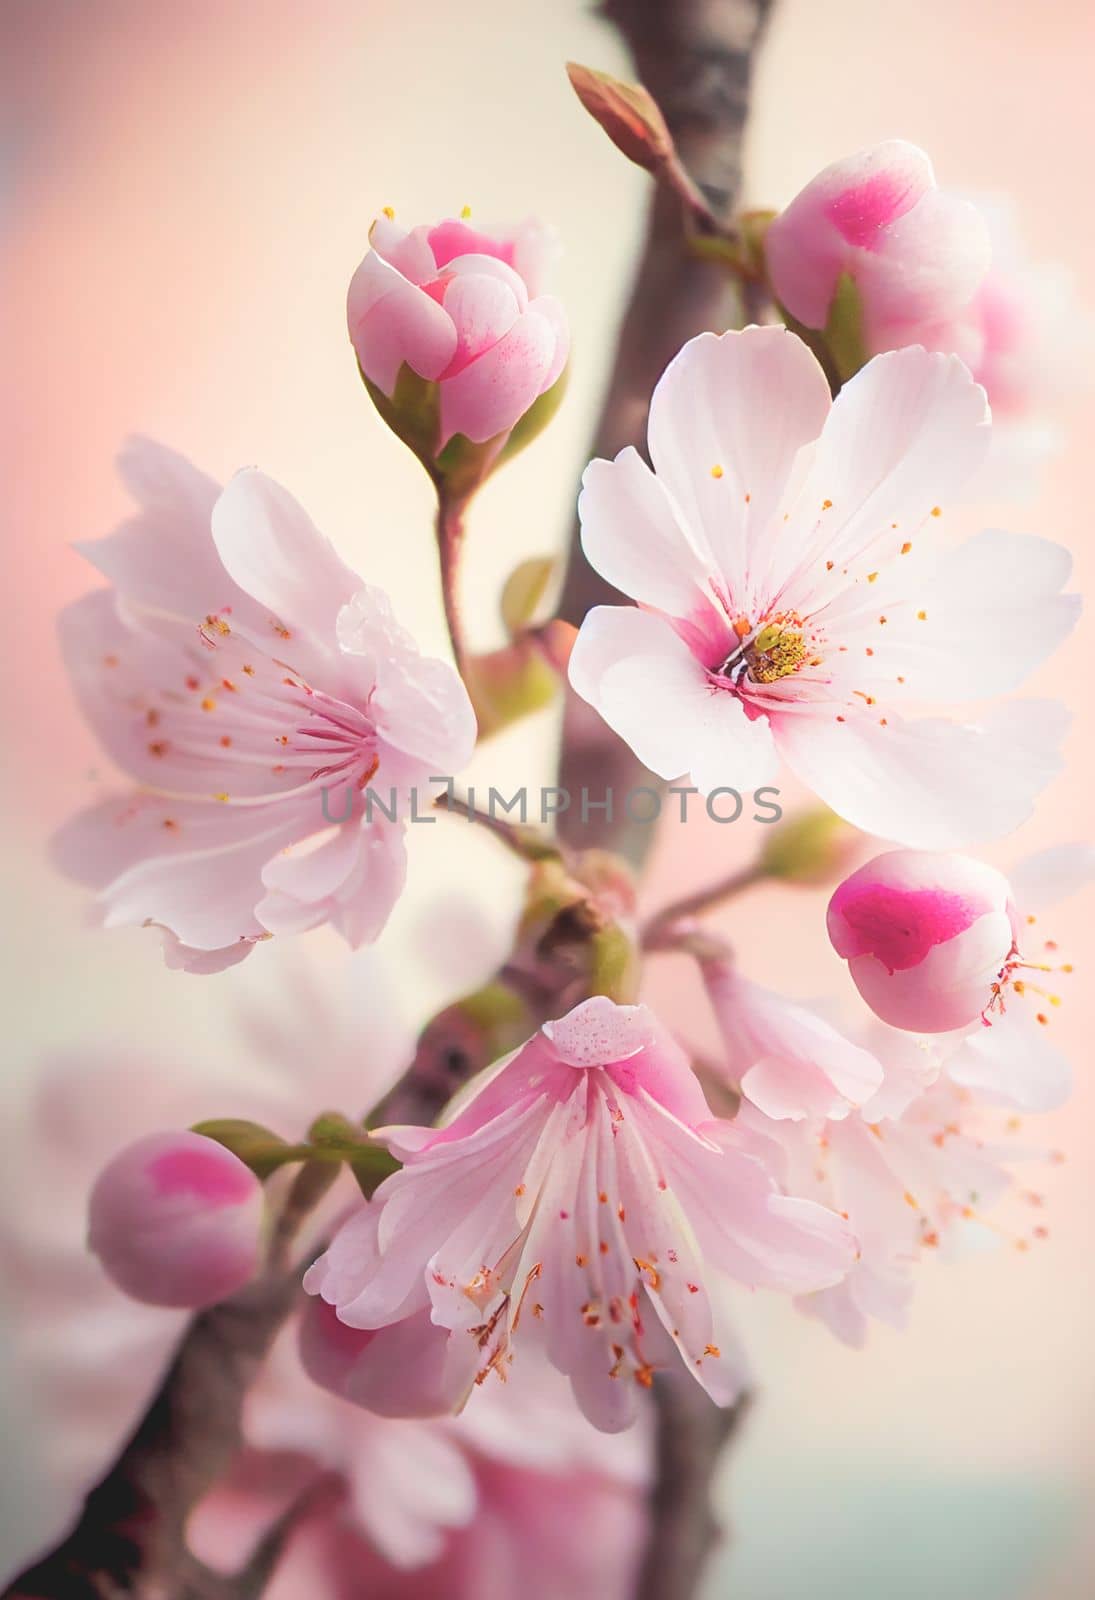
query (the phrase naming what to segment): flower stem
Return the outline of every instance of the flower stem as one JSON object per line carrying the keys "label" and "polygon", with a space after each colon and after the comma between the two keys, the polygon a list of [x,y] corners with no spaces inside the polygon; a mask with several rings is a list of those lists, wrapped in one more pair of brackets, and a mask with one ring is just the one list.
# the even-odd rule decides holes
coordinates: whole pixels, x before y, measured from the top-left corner
{"label": "flower stem", "polygon": [[768,875],[759,861],[665,907],[648,922],[642,933],[643,948],[649,950],[675,948],[672,932],[681,925],[716,908],[764,879]]}
{"label": "flower stem", "polygon": [[439,482],[436,526],[442,593],[446,621],[456,668],[463,680],[468,683],[469,656],[464,637],[459,591],[460,566],[464,539],[464,514],[466,499],[452,496]]}

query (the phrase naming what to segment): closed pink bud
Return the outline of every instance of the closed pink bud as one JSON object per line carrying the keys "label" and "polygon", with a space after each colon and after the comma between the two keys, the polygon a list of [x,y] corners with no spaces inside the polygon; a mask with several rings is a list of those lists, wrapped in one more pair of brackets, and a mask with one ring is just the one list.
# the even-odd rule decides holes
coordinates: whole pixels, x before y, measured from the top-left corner
{"label": "closed pink bud", "polygon": [[247,1283],[259,1267],[265,1201],[261,1182],[239,1158],[212,1139],[185,1130],[151,1134],[124,1148],[100,1174],[90,1196],[88,1243],[113,1281],[135,1300],[162,1306],[198,1308],[220,1301]]}
{"label": "closed pink bud", "polygon": [[541,289],[555,251],[554,234],[531,220],[510,231],[480,231],[461,219],[407,231],[385,214],[372,225],[369,251],[349,284],[348,327],[361,371],[387,421],[432,466],[457,435],[477,446],[492,445],[492,462],[514,428],[559,381],[569,354],[569,332],[561,303]]}
{"label": "closed pink bud", "polygon": [[833,947],[845,960],[862,998],[883,1021],[901,1029],[934,1034],[965,1027],[987,1013],[1016,944],[1017,921],[1008,882],[997,870],[966,856],[906,850],[882,853],[846,879],[831,896],[826,924]]}
{"label": "closed pink bud", "polygon": [[874,353],[909,342],[901,333],[911,325],[950,317],[970,301],[990,265],[991,247],[986,223],[974,205],[937,189],[931,162],[925,153],[906,141],[890,140],[830,165],[817,175],[770,225],[764,241],[768,271],[777,299],[795,319],[811,329],[825,328],[841,276],[847,273],[858,290],[866,352]]}

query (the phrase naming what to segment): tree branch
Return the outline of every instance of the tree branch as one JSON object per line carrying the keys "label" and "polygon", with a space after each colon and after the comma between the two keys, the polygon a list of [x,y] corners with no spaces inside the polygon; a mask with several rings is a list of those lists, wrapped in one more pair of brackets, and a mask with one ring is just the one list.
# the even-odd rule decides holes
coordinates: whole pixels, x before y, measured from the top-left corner
{"label": "tree branch", "polygon": [[[740,201],[743,139],[753,65],[773,0],[605,0],[602,10],[628,43],[640,78],[660,106],[684,166],[698,184],[718,222],[727,225]],[[748,319],[740,288],[725,267],[685,249],[679,200],[661,186],[652,196],[644,251],[621,328],[615,363],[592,453],[610,458],[628,444],[645,451],[645,424],[651,392],[664,367],[686,340],[705,329],[720,330]],[[717,1529],[710,1503],[710,1484],[722,1448],[735,1429],[742,1406],[720,1412],[691,1379],[663,1373],[655,1384],[658,1412],[656,1481],[651,1495],[649,1540],[638,1588],[639,1600],[689,1600],[695,1593]],[[560,785],[576,795],[583,786],[615,792],[617,818],[624,818],[623,797],[632,786],[651,783],[645,769],[588,705],[568,694],[560,762]],[[572,846],[613,848],[640,866],[654,830],[599,815],[597,826],[581,822],[578,807],[560,817],[560,832]],[[575,527],[560,616],[577,626],[592,606],[621,598],[585,561]]]}
{"label": "tree branch", "polygon": [[[604,0],[603,12],[629,44],[640,77],[662,110],[680,157],[721,224],[728,225],[740,200],[743,138],[753,63],[773,0]],[[745,318],[740,286],[725,265],[686,250],[679,201],[672,193],[659,186],[652,196],[643,253],[620,330],[615,362],[591,454],[611,458],[629,444],[645,452],[646,417],[651,393],[665,366],[687,340],[702,331],[739,325]],[[652,839],[652,828],[622,820],[624,795],[633,786],[652,782],[646,770],[582,700],[568,692],[559,783],[570,792],[613,790],[617,822],[601,814],[584,822],[576,805],[560,817],[560,832],[574,847],[611,847],[639,865]],[[619,603],[621,596],[586,563],[575,526],[559,615],[576,626],[593,605]]]}

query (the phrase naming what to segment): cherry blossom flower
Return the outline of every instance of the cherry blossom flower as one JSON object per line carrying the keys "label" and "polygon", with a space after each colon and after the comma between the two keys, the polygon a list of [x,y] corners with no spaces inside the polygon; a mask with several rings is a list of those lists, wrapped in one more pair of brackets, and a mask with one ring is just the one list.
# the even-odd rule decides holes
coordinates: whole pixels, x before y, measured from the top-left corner
{"label": "cherry blossom flower", "polygon": [[730,1078],[751,1103],[770,1118],[798,1120],[815,1115],[839,1119],[872,1097],[882,1084],[883,1070],[878,1060],[869,1052],[846,1038],[820,1014],[745,979],[732,959],[708,958],[700,964],[705,987],[718,1021],[724,1047],[723,1060]]}
{"label": "cherry blossom flower", "polygon": [[[1025,1250],[1047,1232],[1036,1219],[1008,1231],[990,1213],[1013,1187],[1015,1166],[1046,1158],[1046,1152],[1016,1142],[1017,1119],[1006,1118],[941,1072],[945,1053],[938,1041],[917,1041],[878,1024],[866,1040],[885,1064],[886,1083],[875,1098],[842,1120],[771,1121],[746,1103],[739,1114],[742,1141],[764,1162],[788,1192],[813,1198],[845,1214],[860,1241],[861,1255],[843,1282],[797,1299],[799,1309],[822,1320],[845,1344],[862,1347],[872,1319],[900,1329],[906,1325],[914,1288],[913,1270],[926,1253],[943,1252],[955,1255],[1002,1238]],[[1027,1201],[1038,1208],[1041,1197],[1027,1190]]]}
{"label": "cherry blossom flower", "polygon": [[341,1321],[364,1330],[406,1326],[427,1315],[445,1342],[423,1359],[424,1382],[447,1390],[453,1409],[493,1370],[504,1378],[520,1344],[535,1344],[570,1379],[576,1398],[594,1425],[611,1432],[629,1425],[656,1366],[680,1359],[720,1404],[732,1401],[740,1383],[735,1367],[724,1358],[723,1313],[712,1286],[719,1277],[798,1291],[838,1281],[854,1257],[854,1239],[833,1213],[777,1194],[760,1166],[737,1148],[734,1126],[713,1118],[685,1055],[644,1006],[620,1006],[598,996],[551,1023],[499,1067],[441,1129],[385,1129],[383,1136],[405,1165],[343,1229],[306,1277],[305,1286],[335,1306]]}
{"label": "cherry blossom flower", "polygon": [[164,930],[168,962],[196,971],[217,971],[246,957],[256,941],[332,923],[353,947],[377,938],[402,887],[405,871],[404,830],[412,792],[463,767],[475,743],[474,717],[463,685],[448,664],[422,657],[393,617],[385,594],[360,582],[286,491],[254,469],[239,473],[223,491],[183,459],[156,445],[137,443],[121,459],[122,474],[140,505],[139,513],[112,537],[80,548],[115,587],[95,591],[69,608],[60,621],[64,654],[81,706],[105,748],[137,786],[85,811],[60,833],[55,851],[62,868],[98,889],[104,925],[154,925]]}
{"label": "cherry blossom flower", "polygon": [[[559,382],[570,350],[565,311],[555,296],[544,293],[544,281],[557,250],[554,233],[531,220],[514,229],[483,231],[455,218],[406,230],[385,214],[375,221],[370,233],[371,248],[354,275],[348,294],[348,327],[362,373],[372,387],[387,421],[428,460],[436,461],[455,435],[501,450],[517,423]],[[401,388],[401,374],[410,372],[426,384]]]}
{"label": "cherry blossom flower", "polygon": [[883,1021],[911,1032],[945,1036],[948,1074],[954,1081],[976,1089],[983,1098],[1036,1110],[1049,1109],[1066,1099],[1072,1078],[1068,1062],[1045,1036],[1060,996],[1046,988],[1046,981],[1073,969],[1058,960],[1056,942],[1041,935],[1039,912],[1095,876],[1095,847],[1059,845],[1019,863],[1010,881],[993,868],[963,856],[911,851],[886,852],[861,867],[838,887],[829,903],[828,928],[835,949],[845,960],[862,998]]}
{"label": "cherry blossom flower", "polygon": [[903,706],[993,696],[1013,688],[1066,636],[1078,612],[1078,599],[1058,593],[1071,568],[1065,549],[1034,537],[986,531],[950,550],[938,538],[941,508],[982,458],[990,432],[983,393],[957,359],[910,348],[872,360],[831,402],[822,370],[801,341],[782,328],[753,328],[691,339],[667,369],[654,393],[649,422],[650,471],[634,448],[587,468],[580,503],[584,549],[593,566],[639,606],[595,608],[582,624],[570,661],[570,681],[655,773],[670,779],[689,771],[698,788],[750,790],[773,781],[780,757],[837,813],[869,833],[925,848],[950,847],[1008,832],[1026,817],[1037,794],[1057,771],[1066,714],[1055,702],[1012,702],[992,707],[972,723],[905,715]]}
{"label": "cherry blossom flower", "polygon": [[[0,1176],[0,1262],[13,1298],[8,1327],[32,1421],[23,1458],[33,1510],[13,1536],[0,1582],[59,1538],[149,1402],[186,1322],[184,1313],[138,1303],[120,1291],[84,1247],[87,1195],[97,1171],[122,1141],[161,1126],[196,1121],[213,1110],[259,1121],[293,1140],[304,1133],[319,1103],[364,1108],[389,1087],[413,1039],[391,1007],[391,978],[370,949],[354,957],[339,983],[311,954],[275,952],[258,979],[237,975],[250,999],[238,1015],[244,1031],[227,1080],[223,1062],[149,1060],[112,1049],[55,1060],[43,1073],[24,1117],[13,1111],[12,1152]],[[650,1457],[646,1436],[610,1437],[595,1431],[570,1402],[569,1385],[541,1360],[514,1375],[520,1412],[509,1407],[510,1390],[483,1388],[459,1418],[388,1421],[319,1389],[301,1368],[292,1318],[246,1399],[243,1421],[246,1448],[226,1479],[199,1507],[189,1527],[194,1549],[221,1569],[237,1566],[290,1502],[325,1472],[333,1479],[334,1498],[316,1507],[278,1569],[269,1593],[341,1592],[333,1582],[375,1571],[378,1593],[470,1596],[493,1559],[515,1565],[570,1521],[599,1514],[611,1522],[574,1557],[576,1591],[626,1597],[640,1534]],[[347,1174],[318,1211],[305,1239],[329,1233],[358,1190]],[[274,1005],[267,994],[272,969],[278,969]]]}
{"label": "cherry blossom flower", "polygon": [[991,260],[991,244],[985,220],[971,203],[937,188],[931,162],[924,152],[905,140],[890,140],[829,165],[811,181],[772,222],[765,235],[766,264],[776,297],[798,322],[811,329],[824,330],[842,273],[850,276],[858,291],[866,349],[872,354],[914,341],[902,333],[932,319],[950,318],[967,306],[984,278]]}

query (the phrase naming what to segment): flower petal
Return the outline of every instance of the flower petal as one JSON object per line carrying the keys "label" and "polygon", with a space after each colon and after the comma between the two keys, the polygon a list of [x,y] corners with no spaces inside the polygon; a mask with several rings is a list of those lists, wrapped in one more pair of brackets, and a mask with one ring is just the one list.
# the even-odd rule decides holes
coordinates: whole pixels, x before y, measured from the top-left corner
{"label": "flower petal", "polygon": [[772,720],[778,750],[801,779],[837,813],[864,831],[919,849],[960,848],[1014,831],[1029,815],[1036,797],[1061,768],[1060,746],[1070,718],[1057,702],[1020,700],[994,710],[975,726],[934,719],[906,721],[890,715],[884,728],[876,719],[850,717],[845,722],[792,713]]}
{"label": "flower petal", "polygon": [[[612,585],[635,600],[677,618],[718,615],[710,583],[714,562],[701,533],[695,535],[678,519],[666,489],[631,445],[610,461],[595,458],[584,471],[578,504],[583,549],[592,566]],[[722,635],[731,636],[724,613],[721,622]]]}
{"label": "flower petal", "polygon": [[811,465],[796,496],[788,519],[773,541],[764,580],[769,592],[780,591],[787,606],[814,610],[822,568],[847,573],[854,580],[867,578],[867,571],[911,541],[931,513],[955,494],[983,462],[991,438],[986,396],[957,357],[910,348],[876,357],[843,387],[828,418]]}
{"label": "flower petal", "polygon": [[743,792],[770,782],[777,768],[771,736],[764,719],[749,721],[739,700],[731,692],[714,688],[704,668],[664,619],[635,608],[597,607],[585,617],[569,660],[570,681],[576,692],[589,702],[653,772],[669,780],[690,771],[701,793],[727,787]]}
{"label": "flower petal", "polygon": [[376,252],[370,250],[356,270],[348,289],[347,316],[350,337],[364,375],[389,397],[393,392],[400,369],[405,364],[426,380],[438,379],[452,359],[458,338],[451,319],[440,303],[407,279]]}
{"label": "flower petal", "polygon": [[255,468],[238,472],[222,493],[213,510],[213,537],[224,566],[242,589],[273,614],[266,634],[273,649],[277,621],[309,632],[313,645],[325,654],[331,651],[338,612],[362,586],[360,580],[341,560],[330,541],[322,536],[293,495]]}
{"label": "flower petal", "polygon": [[991,1103],[1010,1105],[1028,1111],[1050,1111],[1067,1100],[1072,1084],[1072,1070],[1067,1058],[1049,1040],[1047,1027],[1038,1023],[1019,999],[1011,999],[1004,1014],[995,1017],[990,1027],[978,1026],[946,1061],[946,1070],[953,1081],[976,1092]]}
{"label": "flower petal", "polygon": [[753,327],[720,335],[704,333],[688,341],[660,378],[652,397],[648,429],[650,455],[657,473],[695,535],[705,535],[726,579],[741,585],[755,545],[772,537],[771,527],[801,449],[819,437],[830,410],[829,386],[818,363],[802,341],[781,327]]}
{"label": "flower petal", "polygon": [[508,333],[485,353],[441,386],[441,449],[457,433],[476,443],[484,443],[510,431],[537,398],[554,358],[556,339],[554,326],[545,317],[528,310],[513,324]]}

